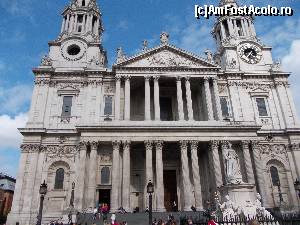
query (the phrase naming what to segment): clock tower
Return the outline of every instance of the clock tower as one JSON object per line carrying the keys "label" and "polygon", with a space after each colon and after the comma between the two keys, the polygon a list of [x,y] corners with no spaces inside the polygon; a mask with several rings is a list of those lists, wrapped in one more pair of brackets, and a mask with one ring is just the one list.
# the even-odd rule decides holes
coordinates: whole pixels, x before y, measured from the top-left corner
{"label": "clock tower", "polygon": [[107,60],[106,52],[103,48],[102,43],[102,35],[104,30],[103,28],[100,9],[97,5],[96,0],[73,0],[70,5],[65,8],[62,14],[63,18],[60,34],[57,39],[49,43],[50,50],[49,55],[44,61],[51,61],[51,66],[57,71],[69,69],[77,70],[94,69],[100,70],[106,68]]}
{"label": "clock tower", "polygon": [[[215,55],[215,60],[224,70],[249,72],[253,73],[253,71],[259,73],[270,70],[271,66],[273,65],[271,53],[271,47],[268,47],[263,44],[256,35],[254,24],[254,18],[250,16],[239,16],[229,15],[227,16],[222,16],[218,17],[212,32],[217,44],[217,52]],[[238,7],[236,0],[220,0],[220,6],[230,5],[228,6]]]}

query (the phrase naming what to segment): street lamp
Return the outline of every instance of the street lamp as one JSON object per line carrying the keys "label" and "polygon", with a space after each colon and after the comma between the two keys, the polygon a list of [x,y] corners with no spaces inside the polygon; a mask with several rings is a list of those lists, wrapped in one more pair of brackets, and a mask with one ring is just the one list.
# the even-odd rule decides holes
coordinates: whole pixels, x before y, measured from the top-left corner
{"label": "street lamp", "polygon": [[152,225],[152,195],[154,192],[154,187],[152,181],[151,183],[151,179],[147,185],[147,192],[149,195],[149,225]]}
{"label": "street lamp", "polygon": [[44,196],[46,195],[47,191],[47,184],[45,183],[45,179],[44,182],[40,185],[40,189],[39,192],[41,196],[40,197],[40,203],[39,212],[38,216],[37,225],[41,225],[42,217],[43,206]]}

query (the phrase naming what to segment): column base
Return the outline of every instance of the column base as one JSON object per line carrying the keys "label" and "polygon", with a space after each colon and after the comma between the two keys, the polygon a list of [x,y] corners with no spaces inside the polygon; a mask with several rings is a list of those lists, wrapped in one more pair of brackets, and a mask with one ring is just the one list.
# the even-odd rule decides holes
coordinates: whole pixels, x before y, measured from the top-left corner
{"label": "column base", "polygon": [[192,211],[191,206],[189,207],[184,207],[184,209],[183,210],[187,212],[190,211]]}
{"label": "column base", "polygon": [[166,209],[164,208],[158,208],[152,211],[156,212],[166,212]]}

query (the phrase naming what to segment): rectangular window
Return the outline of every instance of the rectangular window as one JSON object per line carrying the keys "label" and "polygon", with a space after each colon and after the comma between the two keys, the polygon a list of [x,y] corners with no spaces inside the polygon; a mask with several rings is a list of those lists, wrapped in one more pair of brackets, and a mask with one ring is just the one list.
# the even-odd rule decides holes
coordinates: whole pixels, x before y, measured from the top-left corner
{"label": "rectangular window", "polygon": [[105,103],[104,114],[105,116],[110,115],[112,115],[112,96],[105,96]]}
{"label": "rectangular window", "polygon": [[268,116],[268,114],[266,104],[265,98],[256,98],[257,107],[259,115],[260,116]]}
{"label": "rectangular window", "polygon": [[62,117],[71,117],[72,100],[72,96],[64,96],[63,99],[62,115]]}
{"label": "rectangular window", "polygon": [[222,113],[222,115],[224,118],[229,117],[230,117],[230,111],[228,99],[227,97],[220,97],[220,101]]}

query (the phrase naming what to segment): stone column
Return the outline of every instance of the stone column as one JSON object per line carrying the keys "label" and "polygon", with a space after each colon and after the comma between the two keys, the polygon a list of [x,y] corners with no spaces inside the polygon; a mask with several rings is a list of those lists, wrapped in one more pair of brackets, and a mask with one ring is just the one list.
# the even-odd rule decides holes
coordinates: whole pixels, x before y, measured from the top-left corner
{"label": "stone column", "polygon": [[156,121],[160,121],[160,98],[159,100],[160,96],[159,83],[159,78],[160,78],[159,76],[155,76],[154,79],[154,101],[155,115],[155,119]]}
{"label": "stone column", "polygon": [[124,120],[130,120],[130,76],[126,76],[125,79],[125,104],[124,108],[125,108],[124,116]]}
{"label": "stone column", "polygon": [[70,18],[69,28],[68,29],[69,33],[71,33],[73,28],[74,22],[74,15],[71,15]]}
{"label": "stone column", "polygon": [[150,102],[150,86],[149,82],[150,80],[150,76],[145,76],[145,119],[146,121],[150,121],[151,119]]}
{"label": "stone column", "polygon": [[130,169],[130,141],[126,141],[128,140],[124,141],[123,142],[123,178],[122,197],[122,205],[124,209],[128,212],[130,212],[131,211],[130,206],[130,180],[131,176]]}
{"label": "stone column", "polygon": [[86,31],[86,15],[84,15],[83,18],[82,29],[82,33],[85,33]]}
{"label": "stone column", "polygon": [[251,159],[250,153],[249,150],[249,146],[250,142],[248,141],[242,141],[242,147],[244,159],[246,169],[247,177],[247,182],[251,184],[255,184],[255,180],[253,170]]}
{"label": "stone column", "polygon": [[121,82],[121,78],[120,76],[116,76],[115,78],[116,82],[116,86],[115,101],[115,120],[120,120],[120,96]]}
{"label": "stone column", "polygon": [[184,211],[191,211],[191,206],[193,205],[192,200],[192,195],[191,197],[192,192],[190,179],[189,170],[188,160],[187,151],[187,141],[180,141],[181,155],[181,166],[183,186],[184,192],[183,191],[184,197]]}
{"label": "stone column", "polygon": [[208,120],[210,121],[214,120],[213,110],[212,105],[212,100],[211,95],[209,82],[209,78],[207,77],[205,77],[204,80],[205,94],[207,110],[208,116]]}
{"label": "stone column", "polygon": [[259,142],[253,141],[251,142],[252,146],[253,154],[256,173],[258,184],[258,189],[262,197],[262,202],[264,207],[270,207],[270,206],[267,195],[267,190],[265,184],[264,171],[264,167],[262,163],[262,160],[260,151],[260,147],[258,143]]}
{"label": "stone column", "polygon": [[218,150],[219,146],[219,141],[216,141],[214,140],[210,142],[211,152],[213,164],[213,168],[215,176],[216,183],[217,187],[219,187],[223,185],[223,181],[221,167],[219,154]]}
{"label": "stone column", "polygon": [[67,31],[68,32],[70,24],[70,14],[67,15],[66,24],[64,30],[65,31]]}
{"label": "stone column", "polygon": [[182,96],[181,78],[180,76],[179,76],[175,79],[177,79],[177,83],[176,81],[177,87],[177,99],[178,111],[179,121],[183,121],[184,119],[183,103]]}
{"label": "stone column", "polygon": [[153,151],[152,153],[153,148],[153,144],[152,141],[145,141],[144,144],[145,144],[146,154],[146,165],[145,172],[146,170],[145,187],[145,198],[146,202],[145,206],[148,207],[147,194],[147,185],[150,180],[153,184],[153,172],[152,163],[152,159]]}
{"label": "stone column", "polygon": [[91,148],[89,164],[89,172],[88,177],[89,175],[88,184],[88,197],[87,201],[88,207],[93,207],[94,209],[96,202],[95,203],[96,186],[96,174],[98,173],[97,158],[97,153],[98,143],[96,142],[92,142],[91,144]]}
{"label": "stone column", "polygon": [[155,209],[159,212],[163,212],[165,211],[164,200],[164,188],[163,169],[163,163],[162,154],[163,142],[161,141],[157,141],[155,142],[156,152],[156,203],[157,209]]}
{"label": "stone column", "polygon": [[192,167],[192,171],[194,186],[195,204],[196,209],[199,211],[199,210],[203,210],[202,200],[202,196],[200,178],[199,166],[198,155],[198,150],[197,152],[198,146],[198,141],[192,141],[190,142],[191,148],[191,153]]}
{"label": "stone column", "polygon": [[217,120],[221,121],[223,119],[221,106],[220,101],[219,92],[217,78],[213,78],[213,88],[215,103],[215,105],[217,113]]}
{"label": "stone column", "polygon": [[186,93],[187,106],[188,114],[188,120],[194,120],[193,114],[192,99],[191,91],[190,82],[190,77],[185,77],[185,81]]}
{"label": "stone column", "polygon": [[222,22],[220,24],[221,29],[221,33],[223,41],[225,38],[226,40],[226,34],[225,29]]}
{"label": "stone column", "polygon": [[62,34],[65,28],[65,26],[66,20],[64,16],[61,29],[61,32]]}
{"label": "stone column", "polygon": [[119,203],[119,187],[120,189],[119,182],[120,178],[119,174],[120,156],[120,146],[121,142],[119,141],[114,141],[112,142],[113,148],[113,156],[112,175],[112,183],[111,202],[111,210],[112,212],[116,212],[120,206]]}
{"label": "stone column", "polygon": [[93,15],[90,14],[88,20],[88,24],[87,22],[88,26],[88,31],[91,32],[92,32],[92,19]]}
{"label": "stone column", "polygon": [[73,32],[76,32],[77,30],[77,24],[78,16],[76,13],[74,23]]}
{"label": "stone column", "polygon": [[85,180],[86,174],[86,160],[87,148],[87,144],[84,142],[80,142],[79,146],[80,152],[79,151],[80,162],[77,162],[80,164],[79,169],[79,171],[77,171],[77,182],[75,182],[79,185],[76,185],[77,190],[76,191],[78,198],[77,203],[78,201],[78,210],[82,211],[85,207],[84,195],[85,191],[85,184],[86,178]]}

